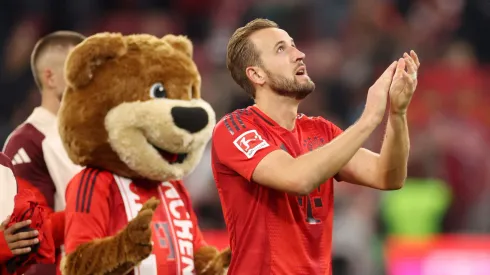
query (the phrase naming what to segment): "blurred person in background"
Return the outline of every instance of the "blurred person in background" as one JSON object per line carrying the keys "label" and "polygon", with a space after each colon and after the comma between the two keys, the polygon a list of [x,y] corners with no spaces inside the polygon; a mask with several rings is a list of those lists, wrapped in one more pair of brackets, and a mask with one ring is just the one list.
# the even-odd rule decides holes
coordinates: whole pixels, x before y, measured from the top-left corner
{"label": "blurred person in background", "polygon": [[[47,35],[39,40],[35,46],[31,56],[31,69],[35,82],[41,93],[41,105],[35,109],[25,122],[18,126],[8,137],[3,150],[6,155],[11,158],[18,178],[26,182],[23,186],[30,189],[37,194],[38,199],[52,211],[62,211],[65,207],[65,193],[66,185],[73,176],[82,169],[73,164],[67,155],[59,136],[56,116],[61,102],[62,96],[66,86],[64,76],[64,63],[70,50],[85,39],[84,35],[69,31],[59,31]],[[36,265],[31,268],[27,274],[57,275],[56,265]],[[57,262],[59,262],[61,255],[60,250],[57,254]]]}
{"label": "blurred person in background", "polygon": [[[256,19],[235,31],[228,44],[227,65],[233,78],[255,101],[255,105],[229,113],[217,124],[212,137],[212,167],[230,237],[230,244],[233,256],[229,270],[231,274],[241,274],[251,270],[257,270],[256,274],[332,274],[333,179],[381,190],[393,190],[401,188],[406,178],[409,142],[406,112],[417,83],[417,70],[420,65],[417,55],[413,51],[391,64],[369,90],[364,111],[360,119],[345,131],[321,117],[310,117],[298,113],[299,103],[315,90],[315,85],[309,77],[304,63],[305,54],[298,50],[292,38],[274,22],[264,19]],[[388,99],[390,104],[386,134],[380,155],[361,147],[386,115],[386,108]]]}
{"label": "blurred person in background", "polygon": [[12,214],[14,207],[14,198],[17,193],[17,183],[15,178],[11,161],[7,156],[0,152],[0,184],[2,192],[0,192],[0,219],[2,222],[0,226],[0,274],[8,274],[5,269],[6,262],[16,255],[28,254],[31,250],[30,246],[36,244],[38,240],[34,231],[17,233],[15,231],[29,225],[31,221],[28,220],[20,222],[8,228],[6,228],[10,218],[9,215]]}

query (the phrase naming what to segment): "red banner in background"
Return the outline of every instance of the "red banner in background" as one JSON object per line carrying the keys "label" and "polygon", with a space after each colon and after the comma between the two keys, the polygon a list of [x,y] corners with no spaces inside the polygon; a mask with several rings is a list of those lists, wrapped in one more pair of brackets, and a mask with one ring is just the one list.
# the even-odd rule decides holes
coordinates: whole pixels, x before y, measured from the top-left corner
{"label": "red banner in background", "polygon": [[385,246],[385,254],[387,275],[490,275],[490,236],[462,235],[444,235],[428,239],[414,238],[392,238],[388,240]]}

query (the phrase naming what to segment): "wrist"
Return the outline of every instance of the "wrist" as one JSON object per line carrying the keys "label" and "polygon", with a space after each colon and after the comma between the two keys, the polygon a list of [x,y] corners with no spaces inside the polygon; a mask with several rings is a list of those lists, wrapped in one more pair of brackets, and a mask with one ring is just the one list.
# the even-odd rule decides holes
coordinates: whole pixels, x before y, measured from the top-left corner
{"label": "wrist", "polygon": [[400,110],[396,110],[390,109],[389,115],[392,116],[397,116],[402,117],[406,116],[407,112],[407,110],[406,109]]}
{"label": "wrist", "polygon": [[382,118],[377,117],[373,116],[361,116],[361,117],[356,124],[358,124],[362,129],[362,130],[371,132],[372,131],[381,123],[382,119]]}
{"label": "wrist", "polygon": [[407,116],[406,111],[401,111],[395,112],[391,111],[389,114],[389,119],[406,119]]}

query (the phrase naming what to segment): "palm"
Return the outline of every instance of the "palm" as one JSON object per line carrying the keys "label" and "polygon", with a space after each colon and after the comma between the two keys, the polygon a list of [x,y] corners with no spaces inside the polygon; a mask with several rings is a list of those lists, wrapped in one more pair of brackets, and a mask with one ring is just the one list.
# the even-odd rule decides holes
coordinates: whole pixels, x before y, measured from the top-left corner
{"label": "palm", "polygon": [[417,71],[420,65],[417,55],[412,51],[410,56],[407,54],[405,54],[403,59],[398,62],[396,71],[391,84],[389,94],[390,97],[391,111],[397,113],[405,113],[408,106],[416,88],[417,84]]}

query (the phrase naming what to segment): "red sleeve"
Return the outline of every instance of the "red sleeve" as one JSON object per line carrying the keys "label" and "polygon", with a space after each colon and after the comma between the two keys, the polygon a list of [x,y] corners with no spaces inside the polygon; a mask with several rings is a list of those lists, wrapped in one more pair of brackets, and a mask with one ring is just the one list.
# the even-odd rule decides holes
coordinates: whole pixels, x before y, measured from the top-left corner
{"label": "red sleeve", "polygon": [[243,119],[243,124],[238,132],[235,128],[231,129],[227,123],[227,117],[218,123],[214,130],[212,138],[212,150],[218,162],[226,166],[236,172],[251,182],[252,175],[256,167],[263,158],[271,152],[280,149],[268,140],[268,135],[259,127],[247,120]]}
{"label": "red sleeve", "polygon": [[70,182],[67,188],[66,195],[65,224],[65,247],[66,253],[70,253],[76,249],[78,245],[100,238],[106,237],[109,234],[107,229],[110,213],[109,206],[110,190],[110,186],[112,179],[109,174],[103,173],[99,170],[90,168],[86,168],[75,176]]}
{"label": "red sleeve", "polygon": [[9,248],[4,236],[4,232],[2,229],[0,232],[0,265],[3,265],[6,261],[12,257],[14,256]]}
{"label": "red sleeve", "polygon": [[16,177],[27,181],[43,195],[45,200],[50,208],[54,210],[54,198],[56,190],[55,186],[50,176],[45,163],[42,148],[42,142],[45,136],[30,124],[22,125],[10,138],[4,148],[4,152],[12,161]]}

